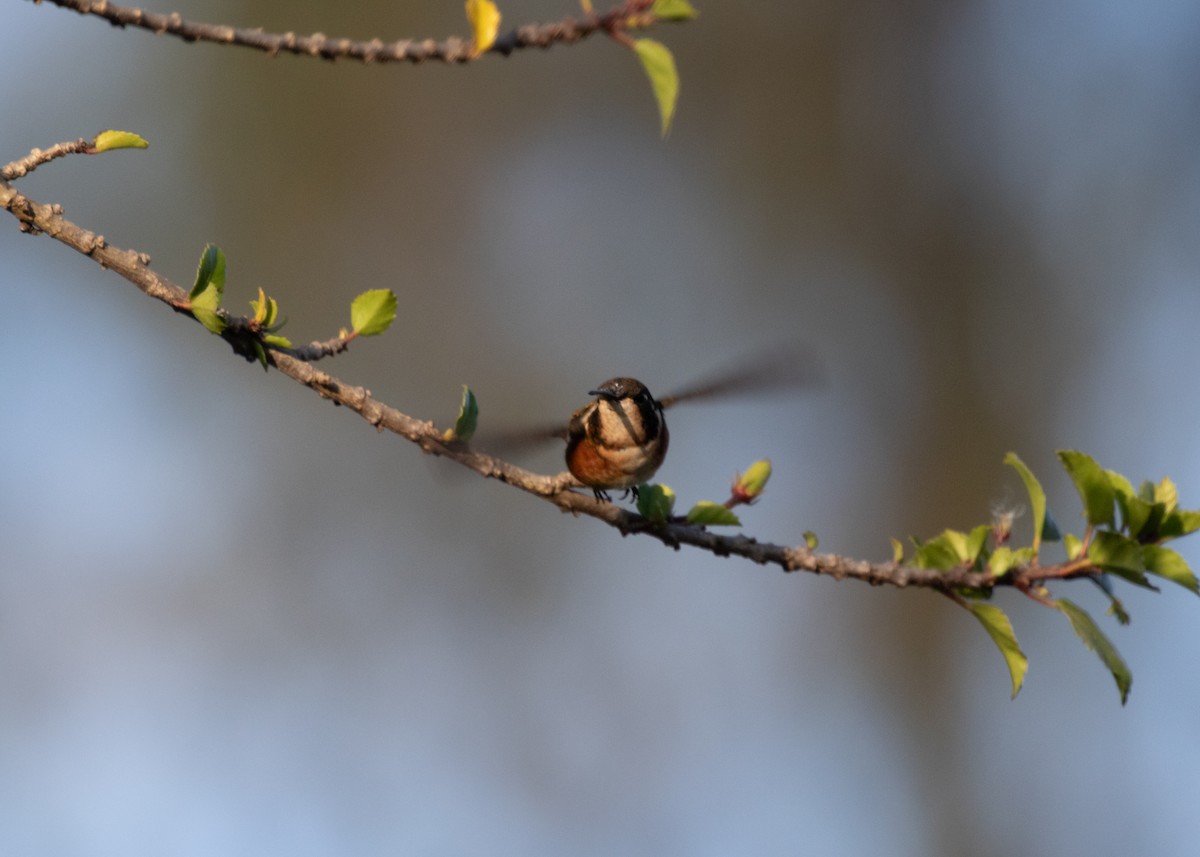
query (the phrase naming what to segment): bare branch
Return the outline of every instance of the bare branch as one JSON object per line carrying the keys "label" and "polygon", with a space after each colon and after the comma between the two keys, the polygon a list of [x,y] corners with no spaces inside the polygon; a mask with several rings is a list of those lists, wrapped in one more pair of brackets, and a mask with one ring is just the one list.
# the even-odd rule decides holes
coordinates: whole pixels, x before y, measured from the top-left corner
{"label": "bare branch", "polygon": [[[259,28],[242,28],[184,20],[178,13],[165,14],[110,3],[105,0],[47,0],[52,4],[84,14],[100,17],[117,27],[135,27],[174,36],[190,42],[199,41],[242,46],[263,51],[273,56],[282,53],[319,57],[330,60],[349,59],[369,63],[440,61],[446,63],[465,63],[477,58],[469,38],[451,37],[440,41],[433,39],[403,39],[387,42],[380,39],[362,40],[329,37],[324,34],[298,35],[292,32],[268,33]],[[571,44],[599,32],[615,34],[620,30],[652,26],[658,19],[647,11],[650,4],[644,0],[628,0],[605,13],[585,15],[580,21],[570,16],[553,23],[523,25],[498,38],[486,52],[507,56],[518,50],[529,48],[547,48],[557,43]],[[31,0],[40,5],[44,0]]]}
{"label": "bare branch", "polygon": [[85,139],[81,138],[75,141],[59,143],[46,150],[34,148],[28,156],[0,167],[0,179],[7,181],[13,181],[30,173],[39,166],[56,158],[89,151],[91,143]]}

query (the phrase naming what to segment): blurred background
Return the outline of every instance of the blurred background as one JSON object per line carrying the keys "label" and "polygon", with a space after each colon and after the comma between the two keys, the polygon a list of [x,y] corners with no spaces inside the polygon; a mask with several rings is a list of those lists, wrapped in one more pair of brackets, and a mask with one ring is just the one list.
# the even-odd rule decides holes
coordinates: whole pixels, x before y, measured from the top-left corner
{"label": "blurred background", "polygon": [[[324,368],[415,416],[451,423],[463,382],[477,391],[485,427],[564,418],[604,378],[631,373],[660,395],[765,347],[799,342],[821,356],[828,382],[817,391],[673,410],[671,455],[659,475],[685,503],[722,497],[734,472],[766,456],[776,471],[764,500],[741,516],[750,535],[787,543],[814,529],[824,550],[875,560],[890,556],[888,539],[973,525],[1025,496],[1001,457],[1013,449],[1041,476],[1061,526],[1078,530],[1078,501],[1053,452],[1077,447],[1136,480],[1172,475],[1186,505],[1200,506],[1196,319],[1200,317],[1200,7],[1191,2],[701,2],[699,20],[653,33],[675,51],[683,86],[674,130],[664,143],[648,85],[633,55],[603,38],[461,67],[336,64],[152,37],[44,5],[6,0],[0,19],[15,84],[0,90],[0,161],[110,127],[140,132],[152,148],[48,164],[19,185],[186,286],[207,241],[229,256],[228,306],[244,310],[260,284],[281,301],[294,341],[334,336],[358,291],[387,285],[401,296],[397,324]],[[1185,590],[1123,591],[1134,624],[1119,629],[1090,586],[1057,588],[1092,611],[1135,672],[1129,705],[1062,616],[1009,592],[999,595],[1032,666],[1016,702],[1000,655],[971,616],[936,595],[795,575],[628,537],[437,461],[256,365],[62,245],[25,236],[5,217],[0,238],[9,379],[0,425],[0,850],[7,854],[1004,855],[1195,855],[1200,774],[1200,610]],[[197,20],[362,38],[465,34],[462,2],[182,1],[169,8]],[[504,0],[505,27],[576,13],[570,2]],[[520,460],[548,474],[562,469],[560,445]]]}

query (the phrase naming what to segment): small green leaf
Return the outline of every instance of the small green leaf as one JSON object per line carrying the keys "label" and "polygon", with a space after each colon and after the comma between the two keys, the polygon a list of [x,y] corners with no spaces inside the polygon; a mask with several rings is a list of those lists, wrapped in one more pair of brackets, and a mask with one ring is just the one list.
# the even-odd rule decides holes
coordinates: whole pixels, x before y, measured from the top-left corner
{"label": "small green leaf", "polygon": [[659,484],[647,484],[639,486],[637,505],[639,514],[651,521],[658,523],[666,522],[674,512],[675,494],[668,486]]}
{"label": "small green leaf", "polygon": [[903,563],[904,557],[904,546],[902,542],[894,537],[890,539],[892,551],[893,562],[898,565]]}
{"label": "small green leaf", "polygon": [[700,501],[688,511],[686,519],[689,524],[705,526],[719,525],[740,526],[741,522],[734,513],[722,505],[709,501]]}
{"label": "small green leaf", "polygon": [[99,153],[116,149],[135,148],[144,149],[148,147],[148,142],[140,136],[131,132],[108,130],[96,135],[91,148],[91,153]]}
{"label": "small green leaf", "polygon": [[1018,564],[1013,550],[1006,546],[1000,546],[994,550],[988,561],[988,571],[993,577],[997,577],[1001,576],[1013,568]]}
{"label": "small green leaf", "polygon": [[1058,451],[1058,456],[1075,485],[1084,504],[1086,521],[1091,526],[1114,525],[1114,501],[1117,493],[1105,470],[1090,456],[1082,452],[1071,450]]}
{"label": "small green leaf", "polygon": [[1087,551],[1087,558],[1102,569],[1135,584],[1152,590],[1156,589],[1145,576],[1145,565],[1141,546],[1135,541],[1120,534],[1108,531],[1096,532]]}
{"label": "small green leaf", "polygon": [[1066,550],[1068,560],[1074,561],[1080,557],[1082,553],[1082,542],[1078,536],[1068,533],[1063,538],[1064,546]]}
{"label": "small green leaf", "polygon": [[269,334],[262,337],[264,343],[278,348],[292,348],[292,343],[288,338],[277,335]]}
{"label": "small green leaf", "polygon": [[226,323],[216,311],[193,305],[191,311],[194,317],[207,329],[214,334],[221,335],[224,331],[226,327]]}
{"label": "small green leaf", "polygon": [[650,39],[639,39],[634,41],[634,48],[651,83],[661,117],[661,134],[665,138],[669,132],[675,110],[679,89],[679,79],[673,55],[665,45]]}
{"label": "small green leaf", "polygon": [[651,14],[661,20],[688,20],[696,17],[698,13],[688,0],[655,0],[650,10]]}
{"label": "small green leaf", "polygon": [[972,529],[966,541],[966,555],[963,559],[969,564],[974,565],[984,552],[987,539],[993,529],[987,524],[982,524]]}
{"label": "small green leaf", "polygon": [[1048,509],[1047,509],[1043,518],[1042,533],[1042,541],[1055,543],[1062,540],[1062,534]]}
{"label": "small green leaf", "polygon": [[1001,609],[993,605],[970,601],[966,606],[980,622],[1000,651],[1009,670],[1012,682],[1012,698],[1016,698],[1022,686],[1028,667],[1028,659],[1020,648],[1010,621]]}
{"label": "small green leaf", "polygon": [[445,432],[443,436],[447,441],[455,441],[466,442],[470,440],[476,430],[478,418],[478,406],[474,394],[467,385],[463,385],[460,410],[453,428]]}
{"label": "small green leaf", "polygon": [[265,371],[269,369],[268,359],[267,354],[261,342],[254,340],[252,343],[256,355],[258,359]]}
{"label": "small green leaf", "polygon": [[383,333],[395,319],[397,306],[397,296],[389,289],[377,289],[364,292],[355,298],[351,307],[351,325],[355,333],[362,336],[371,336]]}
{"label": "small green leaf", "polygon": [[1032,545],[1033,550],[1036,554],[1040,548],[1047,514],[1046,497],[1044,490],[1032,472],[1014,452],[1008,452],[1004,459],[1004,463],[1014,468],[1024,483],[1030,498],[1034,531]]}
{"label": "small green leaf", "polygon": [[917,567],[930,569],[951,570],[962,564],[962,552],[956,544],[956,535],[965,543],[965,534],[947,530],[942,534],[923,543],[917,548],[913,561]]}
{"label": "small green leaf", "polygon": [[1157,545],[1146,545],[1141,548],[1143,563],[1146,571],[1180,585],[1196,594],[1200,594],[1200,583],[1182,556],[1172,549]]}
{"label": "small green leaf", "polygon": [[224,253],[215,245],[210,243],[204,248],[198,267],[194,285],[189,295],[192,305],[211,310],[219,308],[223,294],[226,274],[226,259]]}
{"label": "small green leaf", "polygon": [[765,459],[754,462],[744,473],[739,474],[735,482],[735,490],[750,498],[755,498],[761,495],[772,473],[771,462]]}
{"label": "small green leaf", "polygon": [[1012,569],[1026,566],[1034,560],[1035,556],[1032,547],[1028,546],[1017,549],[1013,549],[1006,546],[1001,546],[995,550],[989,559],[987,565],[989,573],[995,576],[999,576]]}
{"label": "small green leaf", "polygon": [[1066,599],[1060,599],[1054,604],[1070,621],[1076,633],[1088,648],[1096,653],[1112,674],[1119,690],[1122,706],[1126,702],[1132,682],[1132,674],[1113,645],[1098,628],[1088,613]]}
{"label": "small green leaf", "polygon": [[812,530],[806,530],[803,534],[804,541],[807,549],[811,551],[816,550],[819,544],[818,536]]}

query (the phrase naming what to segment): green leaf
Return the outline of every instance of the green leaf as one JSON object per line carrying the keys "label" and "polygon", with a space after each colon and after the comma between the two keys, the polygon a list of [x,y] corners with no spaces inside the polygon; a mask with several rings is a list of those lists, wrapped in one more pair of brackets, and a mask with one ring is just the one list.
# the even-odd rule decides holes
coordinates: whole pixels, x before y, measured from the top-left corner
{"label": "green leaf", "polygon": [[994,577],[999,577],[1018,565],[1018,563],[1013,550],[1006,546],[1000,546],[994,550],[988,561],[988,571]]}
{"label": "green leaf", "polygon": [[1143,562],[1146,571],[1180,585],[1196,594],[1200,594],[1200,583],[1182,556],[1170,548],[1157,545],[1146,545],[1141,548]]}
{"label": "green leaf", "polygon": [[473,393],[467,385],[463,385],[460,410],[453,428],[445,432],[443,436],[445,440],[465,442],[469,441],[476,430],[478,418],[478,407],[476,399]]}
{"label": "green leaf", "polygon": [[1139,496],[1125,495],[1118,491],[1116,499],[1117,505],[1121,512],[1123,527],[1129,535],[1139,541],[1149,542],[1158,541],[1158,532],[1167,511],[1165,504],[1148,501]]}
{"label": "green leaf", "polygon": [[265,372],[269,367],[267,354],[261,342],[254,340],[252,343],[255,353]]}
{"label": "green leaf", "polygon": [[226,327],[226,323],[216,311],[193,305],[191,311],[194,317],[207,329],[214,334],[221,335]]}
{"label": "green leaf", "polygon": [[[1112,470],[1106,470],[1105,472],[1115,492],[1120,496],[1137,496],[1137,492],[1134,489],[1131,482],[1124,476]],[[1150,496],[1149,500],[1154,499]]]}
{"label": "green leaf", "polygon": [[1171,479],[1165,477],[1155,486],[1154,495],[1154,499],[1156,503],[1163,503],[1166,507],[1167,512],[1173,511],[1177,508],[1178,502],[1178,494],[1177,487]]}
{"label": "green leaf", "polygon": [[1024,483],[1030,498],[1034,531],[1032,545],[1033,550],[1036,554],[1040,548],[1047,514],[1046,496],[1044,490],[1032,472],[1015,453],[1010,451],[1004,458],[1004,463],[1014,468]]}
{"label": "green leaf", "polygon": [[988,561],[987,567],[990,574],[997,577],[1012,569],[1024,566],[1033,561],[1035,555],[1032,548],[1028,546],[1014,550],[1005,545],[995,549]]}
{"label": "green leaf", "polygon": [[993,605],[971,601],[966,606],[980,622],[1000,651],[1009,670],[1012,682],[1012,698],[1016,697],[1023,684],[1028,667],[1028,660],[1017,642],[1010,620],[1001,609]]}
{"label": "green leaf", "polygon": [[149,144],[145,139],[135,133],[113,130],[107,130],[97,135],[94,140],[90,152],[99,153],[119,149],[133,148],[146,149]]}
{"label": "green leaf", "polygon": [[1055,543],[1061,541],[1063,537],[1062,534],[1048,509],[1047,509],[1043,518],[1042,531],[1042,541]]}
{"label": "green leaf", "polygon": [[395,319],[397,306],[397,296],[389,289],[377,289],[364,292],[355,298],[351,307],[351,325],[355,333],[362,336],[371,336],[383,333]]}
{"label": "green leaf", "polygon": [[675,494],[668,486],[659,484],[647,484],[639,486],[638,493],[637,506],[639,514],[651,521],[658,523],[666,522],[674,512]]}
{"label": "green leaf", "polygon": [[250,305],[254,313],[253,320],[263,328],[270,329],[275,325],[278,314],[278,304],[276,300],[266,295],[263,289],[259,286],[258,293],[258,298],[250,300]]}
{"label": "green leaf", "polygon": [[696,17],[698,13],[688,0],[655,0],[650,10],[651,14],[661,20],[688,20]]}
{"label": "green leaf", "polygon": [[914,565],[920,568],[950,570],[955,568],[963,563],[960,547],[956,545],[956,536],[961,537],[961,541],[965,543],[965,534],[948,530],[943,533],[919,545],[913,559]]}
{"label": "green leaf", "polygon": [[898,565],[903,563],[904,557],[904,546],[902,542],[894,537],[890,539],[892,550],[892,554],[893,562]]}
{"label": "green leaf", "polygon": [[1085,507],[1085,518],[1089,526],[1114,525],[1114,503],[1116,492],[1105,470],[1090,456],[1082,452],[1071,450],[1061,450],[1058,455],[1069,475],[1075,484]]}
{"label": "green leaf", "polygon": [[818,536],[812,530],[806,530],[803,534],[804,541],[807,549],[813,551],[817,549],[819,542]]}
{"label": "green leaf", "polygon": [[204,309],[215,310],[219,308],[223,294],[226,272],[226,259],[224,253],[215,245],[210,243],[204,248],[198,267],[194,286],[188,295],[193,307],[199,306]]}
{"label": "green leaf", "polygon": [[984,552],[987,539],[993,529],[987,524],[982,524],[972,529],[968,536],[966,543],[966,554],[964,558],[967,563],[974,565]]}
{"label": "green leaf", "polygon": [[679,79],[673,55],[665,45],[650,39],[639,39],[634,41],[633,46],[651,83],[661,117],[661,133],[664,138],[669,134],[679,92]]}
{"label": "green leaf", "polygon": [[1112,674],[1119,690],[1122,706],[1127,700],[1132,681],[1132,674],[1113,645],[1098,628],[1088,613],[1066,599],[1060,599],[1054,604],[1070,621],[1076,633],[1088,648],[1096,653]]}
{"label": "green leaf", "polygon": [[292,348],[292,343],[288,338],[277,335],[269,334],[262,337],[264,343],[279,348]]}
{"label": "green leaf", "polygon": [[1168,514],[1159,528],[1158,533],[1160,539],[1172,539],[1188,535],[1200,529],[1200,510],[1177,510]]}
{"label": "green leaf", "polygon": [[1152,590],[1156,589],[1145,576],[1145,564],[1143,559],[1142,548],[1136,541],[1120,534],[1108,531],[1096,532],[1087,551],[1087,559],[1104,570],[1135,584]]}
{"label": "green leaf", "polygon": [[740,526],[741,522],[734,513],[722,505],[709,501],[700,501],[688,511],[686,519],[689,524],[706,526],[719,525]]}
{"label": "green leaf", "polygon": [[1069,560],[1073,561],[1079,558],[1082,553],[1082,542],[1078,536],[1068,533],[1063,538],[1064,546]]}

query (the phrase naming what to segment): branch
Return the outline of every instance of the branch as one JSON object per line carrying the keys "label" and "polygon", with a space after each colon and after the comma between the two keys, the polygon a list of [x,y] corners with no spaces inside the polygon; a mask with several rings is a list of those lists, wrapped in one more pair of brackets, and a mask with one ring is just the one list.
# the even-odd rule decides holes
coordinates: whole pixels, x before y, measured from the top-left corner
{"label": "branch", "polygon": [[[1041,566],[1034,562],[998,576],[964,567],[949,570],[917,567],[896,562],[872,563],[832,554],[819,554],[806,547],[765,543],[744,535],[720,535],[680,521],[653,522],[639,515],[575,490],[579,483],[567,472],[552,476],[537,474],[461,442],[451,441],[432,422],[419,420],[375,399],[366,388],[349,384],[316,368],[304,358],[330,350],[325,342],[293,349],[266,346],[270,361],[279,372],[337,404],[347,407],[379,430],[387,430],[419,446],[425,453],[447,458],[487,478],[496,479],[552,503],[562,511],[599,519],[624,534],[648,535],[675,549],[688,545],[721,556],[740,556],[762,565],[775,565],[786,571],[805,571],[838,579],[855,579],[875,585],[914,586],[952,593],[962,589],[988,591],[1003,585],[1029,592],[1046,580],[1095,575],[1101,570],[1094,565],[1079,562]],[[22,194],[8,181],[0,180],[0,205],[16,217],[23,232],[48,235],[118,274],[147,295],[190,317],[188,291],[151,269],[149,255],[112,246],[102,237],[64,218],[61,206],[39,203]],[[245,338],[259,335],[248,319],[231,317],[223,336],[240,356],[253,359]],[[0,168],[0,174],[7,175],[19,161]]]}
{"label": "branch", "polygon": [[[53,4],[86,15],[97,16],[120,28],[131,26],[174,36],[190,42],[199,41],[236,45],[264,51],[272,56],[283,53],[321,57],[329,60],[350,59],[368,63],[440,61],[446,63],[465,63],[477,58],[470,39],[452,37],[439,41],[432,39],[402,39],[386,43],[378,38],[362,41],[345,38],[331,38],[321,33],[299,36],[292,32],[268,33],[259,28],[240,28],[185,20],[178,13],[162,14],[118,5],[102,0],[48,0]],[[575,43],[598,32],[616,36],[622,30],[648,27],[660,20],[648,11],[652,4],[646,0],[628,0],[603,14],[587,14],[580,21],[568,16],[557,22],[520,26],[497,39],[486,52],[507,56],[518,50],[529,48],[547,48],[557,43]],[[43,0],[31,0],[40,5]]]}

